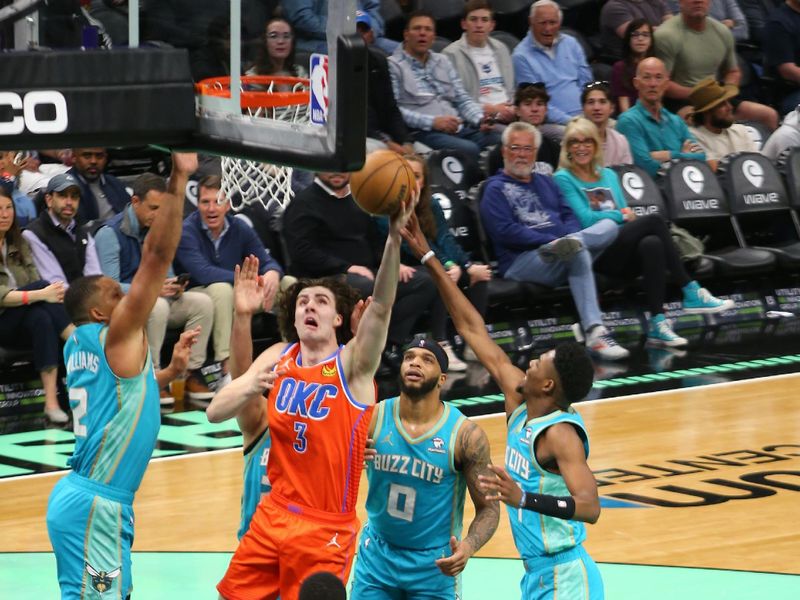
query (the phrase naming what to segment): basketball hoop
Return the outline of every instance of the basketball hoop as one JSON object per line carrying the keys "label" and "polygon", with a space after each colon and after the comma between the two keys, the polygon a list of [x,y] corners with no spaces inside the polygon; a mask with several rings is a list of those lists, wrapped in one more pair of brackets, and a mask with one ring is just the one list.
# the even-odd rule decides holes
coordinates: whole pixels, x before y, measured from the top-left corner
{"label": "basketball hoop", "polygon": [[[226,156],[221,158],[222,172],[222,184],[218,200],[229,199],[234,211],[240,211],[244,206],[260,202],[268,211],[276,203],[282,208],[286,207],[294,195],[291,186],[292,168],[285,166]],[[255,119],[269,119],[290,124],[303,124],[308,123],[309,79],[285,76],[253,75],[241,77],[240,102],[243,114]],[[198,95],[216,97],[231,98],[230,76],[205,79],[196,85]]]}

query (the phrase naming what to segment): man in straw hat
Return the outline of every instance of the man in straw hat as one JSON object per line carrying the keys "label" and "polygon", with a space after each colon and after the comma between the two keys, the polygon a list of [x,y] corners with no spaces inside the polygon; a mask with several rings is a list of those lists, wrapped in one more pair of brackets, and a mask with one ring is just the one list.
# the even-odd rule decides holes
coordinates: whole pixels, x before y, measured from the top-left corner
{"label": "man in straw hat", "polygon": [[734,123],[733,108],[730,100],[739,94],[738,87],[730,84],[720,85],[712,76],[701,81],[692,88],[689,97],[693,110],[691,117],[693,125],[690,130],[704,150],[709,164],[715,171],[719,160],[731,153],[758,150],[754,141],[745,126]]}

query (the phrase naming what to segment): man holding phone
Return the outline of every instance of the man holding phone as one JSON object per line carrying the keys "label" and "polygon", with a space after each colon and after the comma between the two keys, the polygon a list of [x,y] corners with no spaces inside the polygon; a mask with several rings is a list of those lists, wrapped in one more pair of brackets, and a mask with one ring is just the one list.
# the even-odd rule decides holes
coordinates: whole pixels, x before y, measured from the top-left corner
{"label": "man holding phone", "polygon": [[[186,291],[189,278],[187,273],[176,277],[170,268],[146,326],[147,337],[155,369],[159,368],[161,351],[167,328],[179,328],[187,330],[200,326],[200,334],[190,353],[185,393],[191,400],[209,401],[214,394],[208,387],[200,370],[205,362],[209,336],[213,328],[213,302],[205,293]],[[122,212],[114,216],[96,233],[95,242],[103,274],[119,282],[126,293],[139,266],[144,240],[160,206],[160,194],[167,188],[163,178],[150,173],[140,176],[134,183],[131,201]],[[167,389],[161,389],[161,404],[170,404],[175,401]]]}

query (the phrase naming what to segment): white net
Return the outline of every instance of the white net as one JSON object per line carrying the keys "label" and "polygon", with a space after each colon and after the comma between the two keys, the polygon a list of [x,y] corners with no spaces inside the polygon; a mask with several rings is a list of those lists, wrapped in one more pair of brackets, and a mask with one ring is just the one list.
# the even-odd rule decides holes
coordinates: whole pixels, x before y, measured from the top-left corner
{"label": "white net", "polygon": [[[259,202],[268,210],[275,202],[285,209],[293,197],[291,167],[232,157],[223,156],[221,161],[222,171],[222,185],[219,196],[220,200],[228,198],[234,211],[239,211],[245,206]],[[252,118],[262,118],[291,123],[308,123],[308,105],[304,103],[283,106],[248,108],[247,111]],[[242,86],[243,91],[274,92],[298,92],[308,88],[306,81],[296,81],[289,85],[270,82],[263,84]]]}

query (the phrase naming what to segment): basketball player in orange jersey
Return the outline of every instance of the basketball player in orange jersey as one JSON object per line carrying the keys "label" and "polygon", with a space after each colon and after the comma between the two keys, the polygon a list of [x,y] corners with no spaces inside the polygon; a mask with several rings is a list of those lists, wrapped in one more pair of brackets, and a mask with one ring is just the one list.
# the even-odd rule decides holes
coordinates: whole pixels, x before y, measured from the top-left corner
{"label": "basketball player in orange jersey", "polygon": [[[247,410],[265,410],[272,440],[268,469],[272,492],[263,497],[217,589],[224,600],[267,599],[297,600],[300,585],[309,574],[325,570],[347,582],[357,541],[356,536],[360,526],[355,509],[366,438],[375,399],[374,377],[384,347],[398,280],[400,231],[413,211],[419,191],[391,219],[382,261],[376,277],[372,298],[352,339],[347,321],[357,297],[353,289],[333,280],[302,280],[285,291],[280,301],[279,320],[282,336],[290,342],[272,345],[241,375],[219,393],[216,405],[225,407],[215,418],[237,415],[247,404]],[[259,399],[266,388],[270,390],[266,406]]]}

